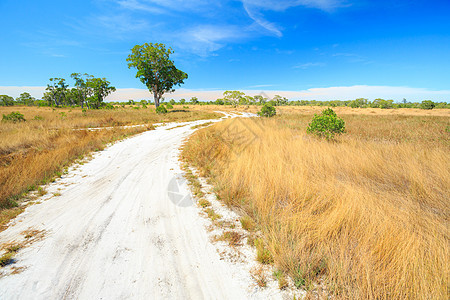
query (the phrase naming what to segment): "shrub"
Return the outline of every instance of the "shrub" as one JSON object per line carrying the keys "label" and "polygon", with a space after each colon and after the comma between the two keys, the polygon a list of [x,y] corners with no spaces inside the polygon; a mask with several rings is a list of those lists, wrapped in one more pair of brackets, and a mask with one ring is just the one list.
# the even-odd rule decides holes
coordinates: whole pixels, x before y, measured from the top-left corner
{"label": "shrub", "polygon": [[156,113],[160,114],[164,114],[168,112],[165,106],[161,105],[156,108]]}
{"label": "shrub", "polygon": [[433,101],[429,100],[426,100],[422,101],[422,102],[420,106],[421,109],[426,109],[430,110],[434,108],[435,107],[435,103]]}
{"label": "shrub", "polygon": [[26,121],[24,117],[24,115],[19,112],[11,112],[10,114],[6,115],[3,114],[3,115],[2,121],[10,121],[15,123],[17,122]]}
{"label": "shrub", "polygon": [[167,103],[166,106],[167,109],[173,109],[173,105],[169,103]]}
{"label": "shrub", "polygon": [[259,116],[264,117],[272,117],[276,115],[276,109],[270,104],[265,104],[258,113]]}
{"label": "shrub", "polygon": [[337,117],[336,113],[330,108],[322,111],[320,115],[315,114],[312,120],[307,129],[307,132],[314,134],[320,137],[325,137],[326,139],[330,139],[334,138],[336,134],[341,134],[345,132],[345,123],[343,119]]}

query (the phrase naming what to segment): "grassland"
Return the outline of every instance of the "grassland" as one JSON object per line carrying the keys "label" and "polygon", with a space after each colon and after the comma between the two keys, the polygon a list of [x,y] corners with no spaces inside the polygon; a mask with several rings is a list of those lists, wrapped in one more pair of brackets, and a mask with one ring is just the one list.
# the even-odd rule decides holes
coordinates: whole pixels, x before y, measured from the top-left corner
{"label": "grassland", "polygon": [[[175,109],[164,115],[157,115],[152,108],[144,109],[138,109],[133,107],[119,108],[112,110],[90,110],[84,111],[78,108],[67,109],[69,108],[29,107],[0,107],[0,115],[18,111],[24,115],[26,121],[14,123],[10,122],[0,122],[0,227],[23,210],[17,203],[26,192],[36,190],[40,184],[45,184],[62,173],[64,168],[74,161],[93,151],[102,149],[108,143],[134,134],[153,129],[155,123],[217,118],[220,114],[201,109],[193,110]],[[109,129],[99,130],[85,130],[92,128],[107,127]],[[128,125],[140,125],[145,126],[129,127],[122,127]],[[41,189],[41,193],[46,192]]]}
{"label": "grassland", "polygon": [[278,110],[278,115],[271,119],[233,119],[200,130],[189,139],[183,150],[183,159],[197,168],[214,183],[219,198],[247,218],[251,218],[264,238],[265,247],[271,252],[276,267],[279,271],[292,277],[296,285],[309,291],[311,295],[349,299],[449,299],[450,215],[450,110],[424,111],[338,108],[337,112],[346,122],[347,132],[332,143],[306,135],[306,128],[314,113],[320,112],[321,108],[284,107]]}

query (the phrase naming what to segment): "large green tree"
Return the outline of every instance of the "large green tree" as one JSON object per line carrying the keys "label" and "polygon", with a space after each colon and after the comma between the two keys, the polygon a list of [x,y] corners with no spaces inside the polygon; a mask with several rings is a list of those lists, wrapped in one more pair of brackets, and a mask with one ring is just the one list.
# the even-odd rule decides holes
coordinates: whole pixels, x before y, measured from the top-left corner
{"label": "large green tree", "polygon": [[164,44],[158,43],[146,43],[142,45],[136,45],[131,49],[132,53],[127,57],[128,67],[137,69],[136,78],[139,78],[147,87],[149,91],[153,93],[155,106],[157,108],[164,93],[173,92],[175,86],[183,84],[188,75],[184,72],[176,68],[173,61],[170,59],[170,55],[174,53],[170,46],[168,49]]}

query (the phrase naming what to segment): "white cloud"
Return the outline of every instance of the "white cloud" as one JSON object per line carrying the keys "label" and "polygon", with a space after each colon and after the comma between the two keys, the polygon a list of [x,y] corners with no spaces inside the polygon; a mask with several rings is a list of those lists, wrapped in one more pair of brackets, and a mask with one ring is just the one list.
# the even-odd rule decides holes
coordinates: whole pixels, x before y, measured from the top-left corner
{"label": "white cloud", "polygon": [[[450,102],[450,90],[434,90],[423,88],[384,86],[355,85],[355,86],[332,87],[322,88],[312,88],[305,90],[294,91],[270,90],[263,90],[270,98],[277,94],[288,98],[291,100],[335,100],[333,99],[345,100],[354,99],[363,97],[372,100],[377,98],[392,99],[396,101],[401,101],[404,97],[409,101],[421,101],[427,99],[435,101],[443,101]],[[189,99],[194,96],[202,100],[215,100],[222,97],[224,90],[202,90],[178,89],[174,93],[164,95],[167,100],[172,98],[177,100],[182,98]],[[107,97],[107,101],[125,101],[131,99],[135,100],[148,99],[152,99],[152,95],[147,89],[127,88],[118,88],[116,92]],[[0,86],[0,95],[6,94],[17,98],[21,93],[27,91],[34,97],[41,98],[46,87],[28,86]],[[254,96],[259,94],[263,91],[255,88],[259,87],[266,87],[270,85],[262,85],[250,87],[254,89],[242,90],[248,95]]]}

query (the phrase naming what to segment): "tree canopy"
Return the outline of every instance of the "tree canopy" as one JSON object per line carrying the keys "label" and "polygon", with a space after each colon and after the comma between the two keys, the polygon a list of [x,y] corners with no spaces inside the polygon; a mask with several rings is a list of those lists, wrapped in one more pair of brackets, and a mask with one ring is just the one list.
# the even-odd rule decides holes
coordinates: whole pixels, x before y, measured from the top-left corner
{"label": "tree canopy", "polygon": [[158,107],[161,99],[164,94],[168,92],[173,92],[175,86],[183,84],[188,75],[184,72],[176,68],[173,61],[170,59],[170,55],[174,53],[170,46],[168,49],[164,44],[158,43],[146,43],[142,45],[136,45],[131,49],[132,53],[127,57],[128,67],[137,69],[136,78],[139,78],[141,82],[145,84],[149,90],[153,93],[155,106]]}

